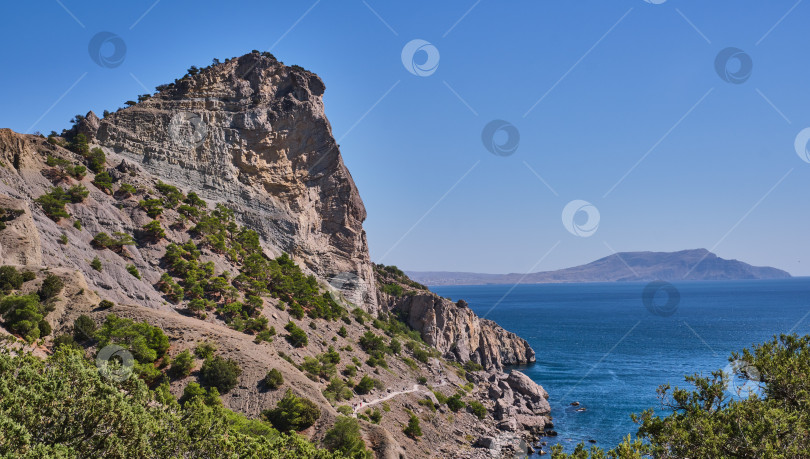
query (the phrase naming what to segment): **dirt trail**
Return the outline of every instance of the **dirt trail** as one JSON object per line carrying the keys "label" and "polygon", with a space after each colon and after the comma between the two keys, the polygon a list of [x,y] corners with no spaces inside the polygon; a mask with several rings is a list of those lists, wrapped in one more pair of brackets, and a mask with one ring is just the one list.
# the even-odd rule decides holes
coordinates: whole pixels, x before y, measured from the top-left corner
{"label": "dirt trail", "polygon": [[358,405],[354,406],[354,415],[360,410],[368,407],[391,399],[399,395],[416,392],[420,390],[420,386],[418,384],[414,384],[413,389],[393,392],[384,397],[380,398],[367,402],[360,402]]}

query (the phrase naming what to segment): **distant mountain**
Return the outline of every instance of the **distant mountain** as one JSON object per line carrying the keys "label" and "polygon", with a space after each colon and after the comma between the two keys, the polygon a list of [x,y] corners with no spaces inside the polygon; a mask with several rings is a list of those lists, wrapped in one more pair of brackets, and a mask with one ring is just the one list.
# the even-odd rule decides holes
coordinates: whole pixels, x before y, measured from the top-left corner
{"label": "distant mountain", "polygon": [[489,274],[462,272],[405,272],[412,279],[425,285],[474,285],[487,284],[609,282],[622,282],[663,280],[668,281],[691,280],[731,280],[791,278],[788,272],[770,267],[756,267],[740,261],[723,259],[705,249],[695,249],[675,252],[623,252],[614,254],[584,265],[558,270],[524,274],[517,273],[505,274]]}

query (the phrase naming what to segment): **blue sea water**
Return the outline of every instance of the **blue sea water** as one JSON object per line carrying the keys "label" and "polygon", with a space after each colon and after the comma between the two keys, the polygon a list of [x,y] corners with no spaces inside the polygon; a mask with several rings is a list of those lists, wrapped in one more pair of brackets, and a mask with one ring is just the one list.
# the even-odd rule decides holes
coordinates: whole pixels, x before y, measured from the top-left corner
{"label": "blue sea water", "polygon": [[[605,449],[614,446],[629,433],[635,434],[637,427],[630,419],[630,413],[639,413],[648,408],[660,409],[655,388],[664,383],[685,387],[684,374],[706,373],[728,366],[730,353],[763,342],[780,333],[810,334],[810,277],[776,280],[682,282],[673,283],[681,297],[673,314],[667,316],[650,312],[641,298],[647,283],[612,283],[457,286],[430,287],[437,294],[456,300],[465,299],[476,313],[494,321],[528,341],[537,354],[536,363],[520,369],[547,390],[558,437],[549,439],[549,444],[560,443],[569,452],[577,443],[593,439]],[[577,412],[571,402],[578,402],[585,411]],[[661,305],[667,300],[657,296],[654,304]]]}

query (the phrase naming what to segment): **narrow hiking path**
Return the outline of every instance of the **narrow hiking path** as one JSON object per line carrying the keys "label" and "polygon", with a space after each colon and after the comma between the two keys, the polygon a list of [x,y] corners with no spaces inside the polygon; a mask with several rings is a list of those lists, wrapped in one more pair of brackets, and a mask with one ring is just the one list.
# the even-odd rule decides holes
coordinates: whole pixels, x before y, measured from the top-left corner
{"label": "narrow hiking path", "polygon": [[401,391],[393,392],[384,397],[380,398],[367,402],[361,402],[357,405],[353,409],[355,416],[359,410],[360,410],[368,407],[391,399],[399,395],[411,393],[420,391],[419,384],[414,384],[413,388],[409,390],[405,390]]}
{"label": "narrow hiking path", "polygon": [[[364,409],[376,404],[389,400],[400,395],[422,391],[426,393],[432,393],[427,387],[421,386],[418,384],[413,384],[413,389],[393,392],[384,397],[367,402],[361,402],[358,404],[353,406],[353,414],[356,418],[356,414],[362,409]],[[442,380],[436,387],[441,387],[448,384],[446,380]]]}

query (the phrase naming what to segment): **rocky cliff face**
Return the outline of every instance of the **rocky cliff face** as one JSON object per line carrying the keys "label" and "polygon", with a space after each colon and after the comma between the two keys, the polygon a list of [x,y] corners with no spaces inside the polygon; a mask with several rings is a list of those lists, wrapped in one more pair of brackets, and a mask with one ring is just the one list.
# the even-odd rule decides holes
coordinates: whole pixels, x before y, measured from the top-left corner
{"label": "rocky cliff face", "polygon": [[420,332],[426,342],[440,351],[447,357],[460,362],[473,361],[480,364],[485,368],[494,368],[501,369],[507,365],[517,365],[535,362],[535,353],[525,340],[512,333],[505,330],[492,321],[480,318],[468,308],[459,305],[429,292],[424,292],[399,298],[390,298],[388,307],[403,314],[409,325]]}
{"label": "rocky cliff face", "polygon": [[91,114],[76,128],[108,152],[114,152],[140,165],[151,174],[182,188],[200,190],[203,198],[234,208],[242,223],[259,232],[270,255],[286,252],[320,278],[326,280],[351,278],[352,282],[336,282],[350,301],[372,312],[377,304],[366,238],[362,225],[366,212],[354,182],[343,162],[324,111],[322,97],[326,87],[318,76],[296,66],[288,67],[271,57],[252,53],[203,70],[199,74],[178,80],[146,100],[101,119]]}

